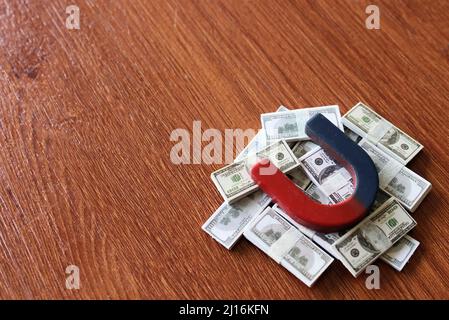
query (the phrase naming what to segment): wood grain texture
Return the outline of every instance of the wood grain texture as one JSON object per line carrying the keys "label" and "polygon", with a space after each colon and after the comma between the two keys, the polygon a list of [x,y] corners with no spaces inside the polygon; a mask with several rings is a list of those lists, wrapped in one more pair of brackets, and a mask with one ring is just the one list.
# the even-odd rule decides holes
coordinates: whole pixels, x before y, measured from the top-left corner
{"label": "wood grain texture", "polygon": [[[365,23],[367,1],[296,1],[240,0],[214,1],[198,0],[42,1],[2,0],[0,6],[0,298],[259,298],[264,299],[449,298],[449,176],[448,117],[449,77],[449,4],[448,0],[376,1],[381,11],[381,30],[366,30]],[[201,225],[223,201],[208,176],[221,165],[174,165],[170,160],[170,133],[177,128],[191,129],[193,120],[201,120],[203,128],[259,128],[259,113],[274,111],[281,104],[298,107],[338,104],[344,113],[358,101],[363,101],[424,144],[425,148],[409,166],[433,183],[433,190],[414,214],[419,226],[411,233],[422,244],[401,274],[381,262],[381,290],[366,290],[364,276],[354,279],[339,262],[334,263],[311,290],[245,240],[229,253],[200,229]],[[65,267],[71,264],[79,265],[81,272],[81,290],[65,290]],[[81,30],[65,29],[66,7],[74,3],[80,7]]]}

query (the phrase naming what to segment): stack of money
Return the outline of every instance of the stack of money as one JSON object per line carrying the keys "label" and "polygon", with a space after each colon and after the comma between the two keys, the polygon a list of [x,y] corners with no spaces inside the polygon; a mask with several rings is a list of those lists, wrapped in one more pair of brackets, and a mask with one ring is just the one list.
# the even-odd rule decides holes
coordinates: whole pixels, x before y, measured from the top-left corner
{"label": "stack of money", "polygon": [[[420,243],[407,234],[417,224],[407,211],[413,212],[431,189],[431,183],[404,166],[424,147],[420,143],[390,123],[363,103],[358,103],[341,118],[338,105],[294,110],[282,106],[275,112],[261,115],[262,128],[231,164],[211,174],[211,178],[225,201],[203,225],[202,229],[226,248],[231,249],[242,235],[310,287],[332,262],[334,257],[342,262],[352,275],[357,276],[370,264],[379,258],[400,272],[410,259]],[[328,205],[336,204],[350,197],[354,191],[354,182],[350,173],[327,155],[321,147],[310,141],[305,132],[306,122],[317,113],[322,114],[367,152],[374,162],[379,175],[379,190],[375,201],[366,217],[358,224],[349,230],[326,234],[314,231],[295,221],[276,204],[270,205],[271,199],[261,191],[251,178],[249,169],[261,158],[268,159],[291,179],[294,184],[317,202]]]}
{"label": "stack of money", "polygon": [[329,266],[334,259],[310,240],[291,224],[283,218],[276,212],[269,207],[264,212],[254,219],[244,232],[244,236],[252,243],[303,282],[310,287]]}
{"label": "stack of money", "polygon": [[[394,158],[380,149],[366,138],[363,138],[345,126],[345,133],[365,150],[372,159],[379,173],[380,189],[378,195],[385,199],[379,203],[384,202],[391,195],[411,212],[415,210],[431,189],[431,185],[428,181],[416,174]],[[332,160],[319,146],[302,155],[300,159],[301,165],[312,182],[305,191],[319,202],[325,204],[338,203],[351,196],[354,189],[352,178],[348,171]],[[419,245],[418,241],[409,236],[403,236],[393,247],[379,257],[397,270],[401,271]],[[311,239],[336,257],[338,256],[331,247],[345,232],[326,234],[319,233],[302,229],[305,234],[311,234]],[[338,180],[339,184],[331,183]],[[410,156],[406,159],[410,162]],[[280,212],[275,205],[274,208]],[[293,148],[300,148],[298,145]]]}
{"label": "stack of money", "polygon": [[353,276],[358,276],[367,266],[371,264],[411,230],[412,228],[416,226],[416,222],[396,200],[392,198],[333,243],[332,247],[339,256],[340,260]]}
{"label": "stack of money", "polygon": [[266,194],[260,191],[256,191],[256,192],[244,198],[233,204],[223,203],[204,224],[202,228],[206,232],[226,248],[230,249],[235,245],[242,235],[244,230],[248,224],[270,204],[271,200]]}
{"label": "stack of money", "polygon": [[405,165],[417,155],[423,148],[421,144],[375,112],[370,107],[360,102],[344,115],[343,120],[344,126],[348,128],[363,138],[366,138],[375,144],[380,149],[404,165]]}
{"label": "stack of money", "polygon": [[[229,250],[236,244],[243,234],[243,231],[252,219],[259,214],[270,204],[271,200],[267,195],[260,191],[255,192],[231,205],[225,201],[210,217],[203,225],[202,229],[206,232],[213,238]],[[265,133],[260,130],[244,149],[236,156],[235,162],[242,161],[250,155],[255,153],[266,147]],[[281,105],[276,112],[288,111],[289,109]],[[307,179],[304,172],[303,174],[304,178]]]}
{"label": "stack of money", "polygon": [[[261,129],[248,144],[236,157],[234,161],[235,162],[241,161],[242,160],[246,158],[251,154],[253,154],[267,146],[266,136],[264,131]],[[288,107],[282,106],[281,106],[277,109],[276,113],[282,112],[285,111],[289,111]]]}
{"label": "stack of money", "polygon": [[299,165],[298,159],[294,155],[290,148],[284,140],[280,140],[270,145],[240,161],[231,164],[212,173],[211,178],[220,193],[226,202],[230,204],[250,194],[258,189],[258,185],[252,180],[250,173],[251,168],[258,160],[263,158],[268,159],[283,173],[287,173]]}
{"label": "stack of money", "polygon": [[332,106],[327,106],[312,108],[297,109],[283,112],[267,113],[261,115],[262,130],[265,132],[265,137],[266,141],[275,141],[279,140],[292,141],[308,140],[309,138],[305,132],[305,127],[308,120],[313,116],[319,113],[323,115],[336,126],[343,130],[339,108],[336,104]]}
{"label": "stack of money", "polygon": [[[394,244],[392,248],[388,250],[380,256],[380,259],[387,263],[395,269],[401,271],[408,262],[420,243],[408,235],[404,235],[404,237]],[[274,204],[273,209],[311,239],[315,243],[325,250],[335,258],[339,259],[339,255],[335,251],[332,245],[339,239],[347,233],[347,230],[333,233],[322,233],[306,228],[295,221],[289,216],[276,204]],[[323,204],[332,204],[331,200],[327,197],[317,188],[315,184],[311,183],[307,188],[305,192],[314,199]],[[379,189],[374,203],[370,209],[370,215],[377,210],[388,201],[394,201],[394,198]]]}
{"label": "stack of money", "polygon": [[411,170],[404,166],[386,153],[385,153],[367,140],[363,139],[359,144],[368,154],[374,162],[379,175],[379,186],[380,188],[394,197],[410,211],[414,212],[419,205],[429,192],[432,186],[431,183]]}
{"label": "stack of money", "polygon": [[[359,146],[366,151],[373,161],[379,174],[379,188],[394,197],[404,206],[413,213],[431,189],[431,183],[404,166],[371,143],[367,139],[363,139],[359,142]],[[343,167],[338,164],[322,149],[318,147],[305,154],[299,159],[300,165],[311,180],[327,197],[330,197],[332,203],[337,203],[351,196],[354,190],[353,180],[351,174]],[[338,180],[338,184],[334,183]]]}

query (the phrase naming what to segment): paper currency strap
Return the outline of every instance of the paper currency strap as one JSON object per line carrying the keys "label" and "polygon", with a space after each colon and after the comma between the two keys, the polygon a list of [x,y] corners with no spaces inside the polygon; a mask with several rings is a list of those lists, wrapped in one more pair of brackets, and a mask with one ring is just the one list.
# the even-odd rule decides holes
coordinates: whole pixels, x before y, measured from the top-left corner
{"label": "paper currency strap", "polygon": [[355,187],[353,195],[344,201],[337,204],[325,205],[314,201],[297,187],[291,180],[266,159],[262,159],[251,168],[251,176],[261,189],[271,197],[289,216],[302,225],[321,232],[333,232],[348,228],[363,218],[374,201],[379,183],[378,174],[372,160],[364,150],[355,143],[321,114],[317,114],[306,123],[306,133],[313,141],[319,145],[338,163],[343,166],[351,173]]}

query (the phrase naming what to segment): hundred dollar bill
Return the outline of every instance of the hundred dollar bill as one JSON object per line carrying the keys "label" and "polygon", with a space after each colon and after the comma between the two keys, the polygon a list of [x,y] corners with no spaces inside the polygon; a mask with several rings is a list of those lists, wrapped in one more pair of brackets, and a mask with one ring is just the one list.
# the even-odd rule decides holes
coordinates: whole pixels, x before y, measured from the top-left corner
{"label": "hundred dollar bill", "polygon": [[359,135],[353,131],[348,128],[349,127],[344,126],[344,131],[345,135],[353,141],[358,144],[363,138]]}
{"label": "hundred dollar bill", "polygon": [[257,190],[258,190],[258,186],[252,179],[250,173],[251,168],[256,162],[259,159],[265,158],[270,160],[272,164],[285,174],[295,168],[300,164],[285,141],[281,140],[270,145],[241,161],[233,163],[212,173],[211,178],[220,193],[226,202],[230,204],[240,199]]}
{"label": "hundred dollar bill", "polygon": [[[378,148],[366,139],[362,139],[359,143],[359,146],[366,151],[373,161],[379,174],[379,188],[394,197],[404,205],[411,212],[415,211],[416,209],[431,189],[432,184],[412,171]],[[326,154],[324,150],[319,147],[309,152],[299,159],[301,166],[312,181],[325,195],[330,197],[332,203],[337,203],[351,196],[354,191],[354,187],[352,178],[349,172],[338,164]]]}
{"label": "hundred dollar bill", "polygon": [[319,146],[313,142],[311,141],[299,141],[292,147],[292,151],[295,156],[299,159],[300,158],[312,150],[319,148]]}
{"label": "hundred dollar bill", "polygon": [[228,249],[228,250],[232,248],[242,235],[244,230],[251,220],[263,211],[271,202],[271,198],[261,191],[257,191],[231,205],[224,202],[203,225],[202,229],[215,239],[218,242]]}
{"label": "hundred dollar bill", "polygon": [[[341,238],[349,230],[343,230],[338,232],[327,233],[317,232],[313,235],[312,240],[321,247],[332,255],[332,256],[337,257],[337,255],[334,251],[333,246],[334,242]],[[390,199],[392,199],[392,197],[386,193],[381,190],[378,190],[376,196],[376,197],[367,214],[367,216],[375,211],[379,208]],[[322,202],[322,199],[326,196],[322,195],[320,199],[321,203],[330,203],[330,204],[334,203],[328,197],[326,202]],[[314,184],[312,183],[309,185],[314,186]],[[319,192],[318,188],[315,188],[318,190],[315,192]]]}
{"label": "hundred dollar bill", "polygon": [[[381,259],[394,268],[399,271],[401,271],[403,267],[408,261],[416,249],[418,243],[420,242],[407,235],[400,240],[391,248],[381,255]],[[322,248],[335,257],[337,255],[333,252],[332,244],[347,232],[347,230],[333,233],[327,233],[313,232],[311,239]],[[329,198],[324,195],[314,183],[310,183],[306,190],[306,193],[310,194],[314,199],[323,204],[331,204],[332,202]],[[374,202],[370,207],[368,215],[376,210],[390,199],[392,199],[391,196],[379,189]]]}
{"label": "hundred dollar bill", "polygon": [[[402,271],[402,270],[416,250],[419,244],[419,242],[410,236],[406,235],[393,245],[393,246],[380,256],[380,259],[398,271]],[[325,250],[335,258],[339,257],[335,252],[332,245],[339,239],[344,236],[347,231],[339,231],[341,232],[329,233],[323,233],[315,232],[311,239],[318,245]]]}
{"label": "hundred dollar bill", "polygon": [[[342,231],[331,233],[325,233],[317,232],[313,235],[312,240],[319,245],[329,253],[335,257],[336,255],[332,247],[333,243],[337,240],[347,232],[347,230],[342,230]],[[376,197],[374,201],[367,214],[368,215],[376,210],[387,201],[392,197],[380,190],[377,191]],[[325,196],[314,183],[311,183],[309,188],[313,190],[318,196],[317,201],[323,204],[331,204],[340,202],[341,201],[335,202]]]}
{"label": "hundred dollar bill", "polygon": [[[225,202],[215,211],[202,227],[202,229],[214,238],[218,242],[228,249],[231,249],[241,237],[244,229],[251,220],[268,206],[272,199],[260,191],[258,191],[238,201],[231,206]],[[248,156],[266,147],[265,135],[261,129],[244,149],[237,155],[235,162],[242,160]],[[275,112],[288,111],[287,107],[281,106]]]}
{"label": "hundred dollar bill", "polygon": [[[321,233],[308,228],[302,225],[294,220],[276,203],[272,208],[283,217],[292,224],[303,233],[327,251],[332,254],[330,247],[333,243],[337,239],[347,231],[335,233]],[[327,197],[318,189],[314,183],[310,183],[310,185],[305,189],[305,193],[310,197],[320,203],[328,205],[333,204],[329,197]],[[372,212],[379,207],[389,199],[391,198],[389,195],[379,190],[376,196],[376,198],[370,210]]]}
{"label": "hundred dollar bill", "polygon": [[421,243],[408,235],[406,235],[393,245],[387,252],[383,254],[380,258],[382,260],[390,265],[398,271],[401,271],[408,262],[410,258],[414,253],[420,244]]}
{"label": "hundred dollar bill", "polygon": [[416,209],[431,189],[431,184],[426,180],[405,167],[387,154],[345,126],[345,134],[352,140],[359,144],[370,156],[375,164],[379,174],[380,182],[380,187],[382,188],[398,199],[406,208],[412,212]]}
{"label": "hundred dollar bill", "polygon": [[[327,180],[333,173],[346,169],[339,166],[322,154],[323,149],[316,149],[309,154],[316,156],[308,160],[309,166],[304,166],[302,161],[302,166],[310,170],[305,170],[306,174],[311,178],[312,182],[307,189],[319,203],[327,204],[338,203],[351,195],[353,191],[353,182],[348,172],[343,172],[342,176],[348,177],[348,184],[345,184],[345,187],[340,188],[328,197],[320,189],[316,184],[324,181],[319,177],[325,177]],[[312,236],[312,240],[328,252],[334,255],[332,244],[342,236],[346,232],[342,232],[326,234],[317,232]],[[396,269],[398,269],[396,261],[405,261],[398,257],[399,253],[407,251],[407,242],[400,241],[397,245],[397,251],[393,248],[382,255],[382,259]],[[371,211],[376,209],[389,198],[388,194],[401,198],[399,192],[407,189],[401,188],[395,192],[388,187],[383,189],[389,193],[379,191],[372,206]],[[419,204],[428,192],[429,188],[426,183],[423,189],[428,191],[423,192],[420,197],[418,193],[418,200],[414,202]],[[409,187],[414,185],[409,181],[402,184],[407,186],[411,189],[418,189]],[[407,176],[411,176],[409,168],[403,169],[408,172]],[[416,205],[413,207],[406,206],[411,209],[416,208]],[[402,174],[400,180],[405,180]],[[308,159],[307,155],[301,160]],[[416,178],[410,181],[418,181]],[[375,163],[380,162],[373,159]],[[409,259],[411,255],[406,258]]]}
{"label": "hundred dollar bill", "polygon": [[322,204],[328,205],[332,204],[332,202],[330,198],[328,197],[322,192],[320,190],[317,186],[316,184],[311,182],[305,190],[305,193],[308,195],[314,200]]}
{"label": "hundred dollar bill", "polygon": [[[235,162],[241,161],[242,160],[249,156],[247,155],[253,154],[267,146],[267,143],[264,131],[261,129],[248,144],[236,157],[234,161]],[[280,106],[277,110],[276,112],[289,111],[289,109],[283,106]]]}
{"label": "hundred dollar bill", "polygon": [[[300,224],[294,220],[279,207],[277,203],[273,207],[274,210],[291,223],[314,242],[334,257],[337,256],[332,246],[334,242],[341,238],[347,231],[346,229],[339,232],[329,233],[323,233],[312,230]],[[411,244],[419,244],[419,242],[407,235],[396,243],[395,245],[383,254],[380,258],[397,270],[400,271],[410,258],[414,252],[413,248]],[[332,204],[330,198],[325,196],[314,183],[310,183],[305,192],[315,200],[323,204]],[[376,210],[390,199],[393,198],[382,190],[378,190],[375,200],[370,209],[368,215]]]}
{"label": "hundred dollar bill", "polygon": [[340,238],[333,244],[333,248],[338,254],[341,261],[355,278],[368,266],[413,228],[417,223],[395,199],[391,199]]}
{"label": "hundred dollar bill", "polygon": [[374,162],[379,175],[379,187],[386,192],[394,197],[410,211],[413,212],[419,205],[432,188],[431,183],[415,173],[378,148],[367,140],[363,139],[359,144],[368,154]]}
{"label": "hundred dollar bill", "polygon": [[406,165],[423,147],[418,141],[412,138],[401,130],[379,115],[366,105],[360,102],[345,114],[342,120],[344,125],[359,135],[370,140],[372,142],[379,148],[404,165]]}
{"label": "hundred dollar bill", "polygon": [[[297,185],[300,189],[305,190],[308,185],[309,185],[311,181],[305,173],[303,168],[299,166],[289,172],[287,176]],[[315,149],[320,147],[314,143],[310,141],[301,141],[294,144],[292,148],[292,152],[298,159],[308,152]]]}
{"label": "hundred dollar bill", "polygon": [[287,175],[297,187],[303,190],[309,185],[311,181],[310,180],[302,168],[298,166],[294,169],[290,171]]}
{"label": "hundred dollar bill", "polygon": [[276,202],[272,208],[272,209],[286,220],[301,232],[309,238],[312,239],[313,235],[317,232],[313,230],[304,226],[296,221],[292,218],[281,208],[279,206]]}
{"label": "hundred dollar bill", "polygon": [[300,165],[315,185],[317,185],[321,192],[323,194],[330,199],[331,203],[338,203],[350,197],[354,191],[353,180],[349,172],[343,167],[338,164],[326,154],[324,150],[320,148],[316,148],[311,151],[299,159]]}
{"label": "hundred dollar bill", "polygon": [[244,232],[244,236],[251,242],[277,262],[283,266],[300,280],[310,287],[329,266],[333,261],[332,257],[322,250],[292,225],[269,207],[253,221]]}
{"label": "hundred dollar bill", "polygon": [[271,142],[282,139],[289,142],[290,141],[307,140],[309,139],[305,132],[305,127],[308,120],[313,116],[319,113],[323,115],[343,131],[340,112],[337,104],[332,106],[328,106],[312,108],[299,109],[277,113],[266,113],[261,115],[262,128],[265,132],[266,140]]}

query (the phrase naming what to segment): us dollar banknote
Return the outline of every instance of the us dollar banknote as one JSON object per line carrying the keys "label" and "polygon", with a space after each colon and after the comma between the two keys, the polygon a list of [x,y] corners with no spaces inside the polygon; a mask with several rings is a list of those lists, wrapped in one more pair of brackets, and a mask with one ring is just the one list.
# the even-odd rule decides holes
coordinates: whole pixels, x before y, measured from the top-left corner
{"label": "us dollar banknote", "polygon": [[[411,257],[420,243],[407,234],[405,237],[401,239],[391,248],[379,257],[389,265],[400,272]],[[305,234],[309,236],[317,244],[322,248],[335,257],[336,255],[333,251],[332,245],[345,234],[348,230],[339,231],[341,232],[327,233],[315,232],[307,233],[300,229],[304,226],[299,226],[298,229]],[[314,199],[320,203],[325,204],[332,204],[332,201],[322,193],[314,183],[310,183],[305,192],[310,195]],[[368,215],[374,212],[392,198],[389,194],[379,189],[377,193],[374,201],[369,210]],[[277,206],[273,206],[274,209]]]}
{"label": "us dollar banknote", "polygon": [[353,141],[358,144],[363,138],[359,135],[353,131],[348,128],[349,127],[344,126],[344,131],[345,135]]}
{"label": "us dollar banknote", "polygon": [[395,199],[391,199],[336,241],[333,245],[333,249],[337,252],[342,263],[351,273],[356,278],[363,270],[391,247],[395,243],[411,230],[417,223]]}
{"label": "us dollar banknote", "polygon": [[[335,257],[336,256],[333,250],[332,246],[334,242],[341,238],[348,230],[342,230],[342,231],[331,233],[325,233],[317,232],[313,235],[312,240],[319,245],[324,249]],[[390,199],[391,199],[391,196],[381,190],[378,190],[375,199],[368,212],[367,215],[371,214]],[[333,202],[322,193],[319,198],[316,199],[323,204],[331,204],[336,202]],[[320,190],[316,187],[315,193],[320,194]],[[315,186],[312,182],[309,186]]]}
{"label": "us dollar banknote", "polygon": [[[411,212],[415,211],[419,205],[430,191],[432,187],[431,183],[412,171],[378,148],[366,139],[362,139],[358,145],[370,156],[374,163],[379,176],[379,188],[394,197]],[[300,164],[306,174],[322,193],[329,197],[332,203],[337,203],[350,197],[354,191],[354,186],[352,178],[349,172],[343,167],[330,158],[324,150],[320,148],[316,148],[299,158]]]}
{"label": "us dollar banknote", "polygon": [[331,199],[322,192],[320,190],[316,184],[311,182],[307,187],[305,190],[305,193],[311,197],[314,200],[322,204],[328,205],[332,204],[332,203]]}
{"label": "us dollar banknote", "polygon": [[422,177],[412,171],[378,148],[373,144],[364,138],[359,144],[364,149],[374,162],[379,175],[379,187],[386,192],[394,197],[404,205],[411,212],[415,211],[419,205],[432,188],[431,183]]}
{"label": "us dollar banknote", "polygon": [[312,239],[313,235],[317,232],[313,230],[302,225],[289,216],[276,202],[272,207],[272,209],[291,224],[310,239]]}
{"label": "us dollar banknote", "polygon": [[231,249],[241,237],[247,225],[270,204],[271,198],[261,191],[257,191],[232,204],[223,203],[202,226],[202,229],[218,242],[228,249]]}
{"label": "us dollar banknote", "polygon": [[398,271],[402,271],[402,270],[408,262],[420,244],[421,243],[408,235],[406,235],[393,245],[387,252],[380,256],[380,259],[390,265]]}
{"label": "us dollar banknote", "polygon": [[[256,191],[231,205],[225,202],[212,214],[202,227],[204,231],[229,250],[234,246],[241,237],[244,229],[251,220],[261,212],[270,204],[271,200],[267,195],[260,191]],[[244,149],[238,154],[234,162],[237,162],[244,159],[250,154],[252,154],[266,147],[265,135],[261,129]],[[289,111],[286,107],[280,105],[276,112]],[[294,179],[298,180],[298,176]],[[304,179],[308,179],[306,176]]]}
{"label": "us dollar banknote", "polygon": [[333,105],[331,106],[326,106],[314,108],[297,109],[278,113],[266,113],[261,115],[262,128],[265,133],[266,141],[271,142],[282,139],[288,142],[292,141],[305,140],[309,139],[305,132],[305,127],[308,120],[315,115],[319,113],[323,115],[343,131],[340,112],[338,105]]}
{"label": "us dollar banknote", "polygon": [[315,148],[300,159],[300,165],[315,185],[317,185],[325,196],[329,198],[332,203],[338,203],[350,197],[354,191],[353,180],[351,175],[345,168],[338,164],[331,158],[326,153],[322,148]]}
{"label": "us dollar banknote", "polygon": [[382,117],[365,104],[359,102],[350,110],[345,114],[342,121],[344,125],[359,135],[370,140],[372,142],[379,148],[404,165],[408,163],[423,147],[419,142],[411,137]]}
{"label": "us dollar banknote", "polygon": [[240,199],[257,190],[258,190],[258,186],[252,179],[250,173],[251,168],[258,160],[263,158],[271,161],[271,163],[284,173],[287,173],[299,165],[298,161],[285,141],[281,140],[270,145],[241,161],[233,163],[223,168],[211,173],[211,178],[220,193],[226,202],[231,204]]}
{"label": "us dollar banknote", "polygon": [[287,175],[290,179],[296,186],[302,190],[306,190],[304,189],[309,185],[311,181],[306,174],[302,168],[298,166],[294,169],[290,171]]}
{"label": "us dollar banknote", "polygon": [[[394,246],[381,255],[380,259],[400,272],[411,257],[415,251],[419,242],[408,235],[407,236],[398,241]],[[336,257],[337,255],[334,251],[332,245],[345,234],[347,230],[331,233],[323,233],[312,230],[304,226],[295,221],[276,204],[272,208],[291,223],[314,242],[333,256]],[[338,202],[335,202],[321,192],[317,185],[312,182],[305,188],[305,193],[318,202],[322,204],[330,205]],[[392,198],[389,194],[379,189],[377,193],[374,201],[369,210],[368,215],[374,212]]]}
{"label": "us dollar banknote", "polygon": [[[348,231],[346,230],[334,233],[325,233],[317,232],[306,227],[297,222],[293,219],[276,203],[272,208],[283,217],[292,224],[303,233],[327,251],[332,254],[330,251],[330,246],[338,239]],[[329,197],[325,196],[314,183],[310,183],[310,185],[305,189],[305,193],[310,197],[316,201],[322,204],[328,205],[333,204]],[[392,197],[380,190],[379,190],[376,195],[375,201],[373,203],[370,209],[370,213],[376,210],[388,200]]]}
{"label": "us dollar banknote", "polygon": [[[348,231],[347,230],[343,230],[338,232],[328,233],[317,232],[313,235],[312,240],[319,245],[324,249],[335,257],[335,253],[331,251],[333,250],[331,245]],[[309,192],[313,192],[314,198],[319,202],[323,204],[335,204],[343,200],[334,201],[321,192],[317,186],[313,182],[309,186]],[[368,214],[374,211],[389,199],[392,198],[387,194],[379,189],[376,195],[375,201],[373,203],[370,209]]]}
{"label": "us dollar banknote", "polygon": [[256,246],[289,271],[308,286],[310,287],[329,266],[333,262],[333,258],[321,249],[281,216],[269,207],[253,221],[244,232],[244,236]]}
{"label": "us dollar banknote", "polygon": [[307,153],[319,147],[318,145],[311,141],[300,141],[296,143],[295,143],[292,149],[293,154],[299,159]]}
{"label": "us dollar banknote", "polygon": [[[253,154],[259,151],[267,146],[267,140],[266,142],[265,132],[261,129],[248,144],[236,157],[234,161],[235,162],[241,161],[247,157],[251,154]],[[276,112],[288,111],[289,109],[284,106],[280,106],[277,110]]]}
{"label": "us dollar banknote", "polygon": [[[405,236],[395,243],[392,247],[382,254],[379,258],[380,259],[393,268],[398,271],[401,271],[408,262],[416,250],[420,243],[409,235],[405,235]],[[338,259],[338,254],[336,254],[332,245],[339,239],[344,236],[347,231],[339,231],[341,232],[327,233],[323,233],[315,232],[311,239],[318,245],[329,253],[329,254]]]}

